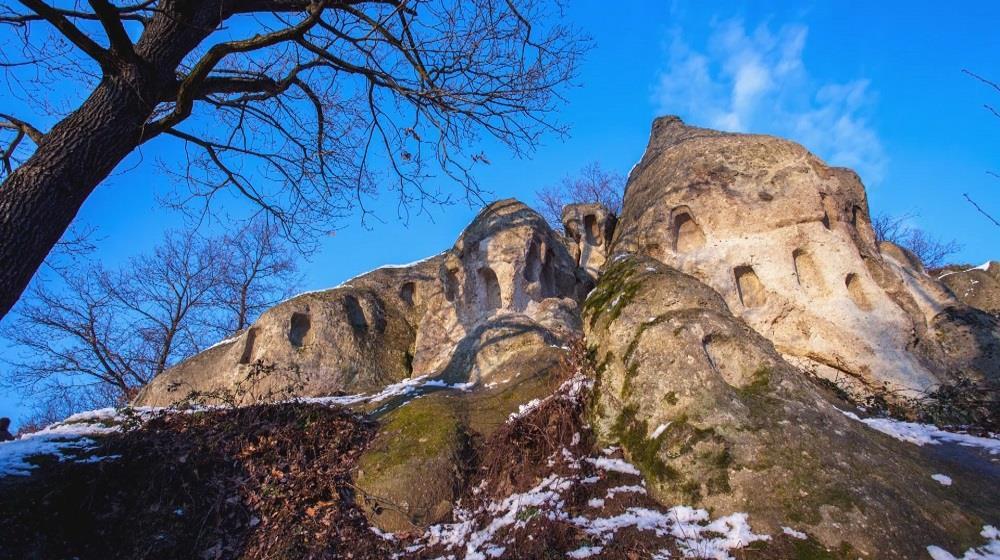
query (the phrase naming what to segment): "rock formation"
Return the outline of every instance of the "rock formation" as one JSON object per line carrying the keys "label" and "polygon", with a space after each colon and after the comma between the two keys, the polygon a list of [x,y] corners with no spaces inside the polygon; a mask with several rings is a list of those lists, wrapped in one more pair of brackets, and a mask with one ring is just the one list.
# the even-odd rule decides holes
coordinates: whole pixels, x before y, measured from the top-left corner
{"label": "rock formation", "polygon": [[911,558],[923,553],[924,544],[910,539],[912,527],[889,520],[920,519],[922,538],[941,541],[983,526],[997,511],[971,494],[959,500],[930,477],[936,472],[955,470],[845,416],[826,396],[774,350],[772,344],[733,315],[722,297],[706,284],[648,257],[628,256],[612,263],[584,306],[584,327],[598,363],[594,410],[594,425],[602,444],[621,444],[628,458],[642,470],[652,494],[665,504],[692,503],[720,512],[749,511],[756,527],[772,533],[793,522],[804,527],[829,548],[849,551],[856,556]]}
{"label": "rock formation", "polygon": [[[913,396],[955,379],[956,374],[980,379],[1000,377],[1000,367],[952,355],[937,342],[939,331],[952,329],[951,314],[967,315],[968,310],[937,283],[898,255],[880,253],[871,227],[864,189],[857,175],[847,169],[831,168],[796,143],[768,136],[724,133],[687,126],[674,116],[655,120],[647,151],[631,175],[612,251],[647,255],[700,279],[719,293],[735,314],[772,342],[780,353],[798,365],[861,393],[886,385],[890,391]],[[995,330],[986,337],[988,345],[999,336]]]}
{"label": "rock formation", "polygon": [[294,391],[300,397],[376,391],[415,375],[443,376],[452,383],[505,383],[511,380],[498,371],[498,366],[512,357],[512,350],[523,346],[554,344],[578,331],[576,304],[591,284],[563,243],[538,214],[517,201],[509,200],[490,204],[464,232],[451,250],[412,265],[383,267],[353,279],[334,289],[299,295],[268,310],[248,330],[201,353],[156,377],[135,400],[138,405],[165,406],[196,390],[204,393],[233,388],[259,361],[275,367],[274,373],[259,381],[257,390],[281,389],[293,378],[304,385]]}
{"label": "rock formation", "polygon": [[[253,382],[274,390],[295,376],[295,395],[313,397],[365,393],[361,408],[382,426],[358,465],[357,498],[372,522],[384,530],[407,532],[447,520],[467,481],[470,454],[524,405],[553,393],[553,374],[579,338],[591,351],[594,381],[589,425],[601,445],[618,445],[643,474],[651,494],[663,504],[692,504],[724,513],[747,511],[757,527],[776,533],[791,520],[832,550],[868,557],[906,558],[921,553],[930,541],[970,546],[982,526],[997,519],[996,503],[974,491],[976,472],[874,431],[837,408],[850,406],[827,388],[853,393],[914,396],[963,379],[995,383],[1000,377],[1000,330],[996,318],[962,302],[989,310],[990,300],[957,295],[961,282],[996,282],[995,270],[960,272],[936,281],[904,249],[874,241],[863,185],[852,171],[829,167],[798,144],[767,136],[724,133],[687,126],[674,116],[655,120],[647,151],[630,176],[620,218],[597,205],[572,204],[563,211],[564,236],[552,231],[539,215],[517,201],[503,200],[485,207],[449,250],[413,265],[381,268],[330,290],[297,296],[267,311],[250,329],[163,373],[138,396],[138,405],[166,405],[194,391],[210,394],[234,390],[252,373],[265,372]],[[930,476],[947,468],[964,482],[958,490],[943,487]]]}
{"label": "rock formation", "polygon": [[947,267],[939,273],[938,279],[961,301],[967,305],[981,310],[1000,318],[1000,262],[991,261],[977,267],[958,266]]}

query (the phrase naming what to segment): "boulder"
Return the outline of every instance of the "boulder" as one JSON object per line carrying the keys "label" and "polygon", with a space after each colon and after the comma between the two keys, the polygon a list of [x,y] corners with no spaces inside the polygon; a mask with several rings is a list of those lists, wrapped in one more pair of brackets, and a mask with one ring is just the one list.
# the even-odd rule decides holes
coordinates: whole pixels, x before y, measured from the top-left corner
{"label": "boulder", "polygon": [[355,480],[358,502],[369,519],[381,529],[388,532],[403,532],[421,529],[444,520],[450,515],[453,504],[461,491],[464,474],[462,467],[467,461],[462,458],[468,447],[468,437],[451,403],[443,393],[422,397],[391,411],[382,418],[379,433],[360,459]]}
{"label": "boulder", "polygon": [[928,544],[946,542],[960,550],[976,542],[978,530],[997,516],[996,503],[974,491],[981,474],[970,470],[961,475],[971,487],[962,495],[935,482],[930,476],[949,469],[916,446],[890,438],[845,415],[830,398],[782,358],[771,343],[733,315],[723,297],[705,283],[647,256],[618,256],[605,272],[584,306],[583,321],[587,342],[597,366],[592,423],[602,445],[617,444],[642,472],[652,495],[664,504],[691,504],[722,514],[749,512],[755,530],[779,534],[784,526],[796,526],[849,557],[908,558],[924,557]]}

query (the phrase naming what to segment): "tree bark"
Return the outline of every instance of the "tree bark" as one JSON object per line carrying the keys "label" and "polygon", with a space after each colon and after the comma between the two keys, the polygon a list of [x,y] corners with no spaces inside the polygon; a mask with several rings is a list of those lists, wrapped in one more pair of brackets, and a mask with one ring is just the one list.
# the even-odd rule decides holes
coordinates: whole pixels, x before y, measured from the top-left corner
{"label": "tree bark", "polygon": [[0,320],[10,311],[50,251],[67,229],[90,194],[140,142],[143,129],[158,102],[168,96],[176,81],[175,71],[183,58],[217,27],[223,15],[218,2],[204,2],[195,10],[188,8],[170,13],[160,12],[153,18],[136,45],[137,58],[130,60],[118,58],[116,66],[106,71],[100,83],[79,108],[57,124],[42,139],[33,155],[0,185]]}

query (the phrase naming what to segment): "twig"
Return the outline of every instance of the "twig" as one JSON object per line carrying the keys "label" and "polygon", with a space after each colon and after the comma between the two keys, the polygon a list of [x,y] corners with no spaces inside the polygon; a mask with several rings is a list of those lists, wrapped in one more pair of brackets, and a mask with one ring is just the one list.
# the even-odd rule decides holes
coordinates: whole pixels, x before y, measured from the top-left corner
{"label": "twig", "polygon": [[967,201],[969,201],[975,208],[995,225],[1000,227],[1000,223],[994,218],[980,207],[973,199],[971,199],[967,193],[963,193],[963,195]]}

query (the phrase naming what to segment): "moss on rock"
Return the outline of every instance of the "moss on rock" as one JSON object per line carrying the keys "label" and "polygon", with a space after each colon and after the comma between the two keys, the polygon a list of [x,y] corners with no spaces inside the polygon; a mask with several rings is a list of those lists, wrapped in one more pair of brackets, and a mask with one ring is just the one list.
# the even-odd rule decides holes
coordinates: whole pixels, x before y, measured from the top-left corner
{"label": "moss on rock", "polygon": [[383,416],[381,429],[369,448],[359,460],[356,482],[359,491],[357,500],[371,520],[383,530],[393,532],[411,530],[441,521],[450,513],[453,502],[461,486],[462,476],[461,464],[465,445],[465,429],[447,395],[437,392],[414,400]]}

